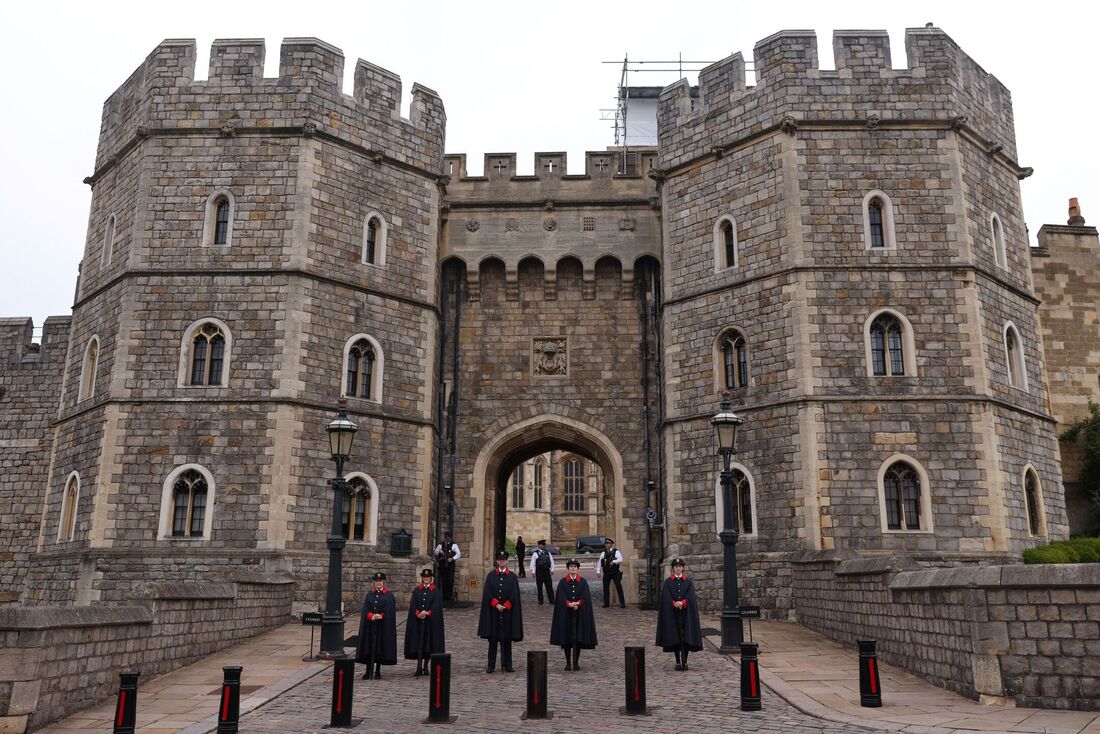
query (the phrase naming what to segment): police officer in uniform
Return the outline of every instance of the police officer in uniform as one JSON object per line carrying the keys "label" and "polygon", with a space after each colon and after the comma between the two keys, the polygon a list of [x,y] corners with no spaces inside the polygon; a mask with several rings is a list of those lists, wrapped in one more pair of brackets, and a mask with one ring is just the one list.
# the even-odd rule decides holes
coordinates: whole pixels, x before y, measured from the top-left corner
{"label": "police officer in uniform", "polygon": [[552,555],[546,547],[546,539],[540,539],[537,544],[537,548],[532,552],[529,569],[535,577],[539,605],[543,604],[543,586],[545,586],[547,596],[550,604],[554,604],[555,599],[552,584],[552,575],[555,568],[555,562]]}
{"label": "police officer in uniform", "polygon": [[443,589],[444,601],[449,602],[454,600],[455,563],[462,555],[458,544],[453,542],[451,533],[445,532],[443,541],[435,547],[435,556]]}
{"label": "police officer in uniform", "polygon": [[412,592],[405,630],[404,645],[404,655],[406,659],[417,659],[416,676],[427,675],[430,669],[430,658],[433,653],[441,653],[445,651],[445,645],[442,598],[444,593],[433,582],[434,573],[431,568],[420,571],[421,582]]}
{"label": "police officer in uniform", "polygon": [[682,558],[676,558],[671,561],[672,575],[662,583],[657,625],[656,644],[662,647],[665,652],[674,652],[676,659],[676,671],[688,671],[688,652],[701,650],[703,646],[697,599],[693,583],[684,573],[684,562]]}
{"label": "police officer in uniform", "polygon": [[549,644],[561,646],[566,656],[566,671],[579,670],[579,657],[581,649],[593,649],[597,644],[597,636],[589,586],[587,582],[579,573],[580,563],[572,558],[567,563],[568,574],[558,583]]}
{"label": "police officer in uniform", "polygon": [[615,548],[613,539],[605,538],[605,549],[598,558],[595,566],[598,576],[603,576],[603,608],[609,607],[611,582],[615,584],[621,608],[625,608],[625,600],[621,582],[622,574],[621,565],[623,561],[621,552]]}
{"label": "police officer in uniform", "polygon": [[501,550],[496,556],[496,568],[489,572],[485,580],[477,636],[489,640],[487,673],[493,673],[496,667],[498,645],[500,650],[502,672],[513,672],[512,661],[512,642],[523,641],[523,626],[518,577],[508,567],[509,554]]}
{"label": "police officer in uniform", "polygon": [[367,594],[362,607],[358,643],[356,653],[356,662],[366,664],[366,670],[362,679],[381,678],[381,665],[395,665],[397,661],[396,640],[395,600],[393,594],[385,587],[386,573],[378,572],[373,575],[373,587]]}

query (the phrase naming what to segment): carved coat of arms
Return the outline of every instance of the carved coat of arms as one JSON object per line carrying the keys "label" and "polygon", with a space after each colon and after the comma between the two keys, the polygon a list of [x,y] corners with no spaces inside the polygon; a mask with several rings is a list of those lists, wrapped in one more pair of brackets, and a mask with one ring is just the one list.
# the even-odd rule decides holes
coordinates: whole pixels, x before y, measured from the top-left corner
{"label": "carved coat of arms", "polygon": [[551,338],[533,338],[533,374],[537,376],[562,376],[568,374],[567,338],[563,337],[555,337]]}

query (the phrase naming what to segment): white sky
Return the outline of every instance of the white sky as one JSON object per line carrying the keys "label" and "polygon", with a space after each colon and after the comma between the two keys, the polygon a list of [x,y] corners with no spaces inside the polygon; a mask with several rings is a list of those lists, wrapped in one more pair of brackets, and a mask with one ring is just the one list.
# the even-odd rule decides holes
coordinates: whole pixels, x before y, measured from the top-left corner
{"label": "white sky", "polygon": [[[406,107],[414,80],[441,93],[448,114],[447,152],[468,154],[470,172],[480,171],[483,152],[518,152],[520,173],[532,172],[534,151],[568,151],[570,172],[583,172],[584,151],[601,149],[612,142],[611,123],[600,119],[600,110],[613,107],[620,68],[599,62],[623,58],[717,60],[739,49],[750,60],[754,43],[780,29],[815,28],[823,68],[833,68],[831,34],[835,28],[885,28],[891,33],[893,66],[905,67],[903,29],[932,21],[1010,89],[1013,98],[1020,163],[1036,170],[1022,185],[1026,219],[1033,238],[1043,223],[1065,224],[1068,196],[1078,196],[1089,224],[1100,224],[1100,145],[1096,133],[1100,116],[1096,24],[1100,11],[1086,2],[1054,4],[932,2],[904,3],[787,0],[766,3],[624,0],[620,2],[363,2],[342,4],[266,1],[114,2],[85,0],[79,3],[11,2],[0,12],[6,32],[0,50],[0,97],[4,104],[0,127],[0,317],[33,316],[37,328],[47,315],[70,313],[78,261],[84,248],[90,189],[81,182],[93,169],[102,104],[163,38],[197,38],[201,77],[214,38],[259,37],[267,38],[268,76],[277,75],[279,43],[283,37],[316,36],[344,50],[348,90],[355,59],[361,57],[402,75]],[[637,74],[630,84],[661,85],[675,81],[675,74]]]}

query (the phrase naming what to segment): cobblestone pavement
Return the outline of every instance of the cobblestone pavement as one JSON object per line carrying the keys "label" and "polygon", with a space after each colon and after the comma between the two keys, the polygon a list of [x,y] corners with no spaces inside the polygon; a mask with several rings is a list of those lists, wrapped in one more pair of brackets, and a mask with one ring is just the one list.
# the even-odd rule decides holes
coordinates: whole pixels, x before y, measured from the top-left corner
{"label": "cobblestone pavement", "polygon": [[[643,730],[683,734],[745,731],[792,734],[807,732],[868,732],[863,728],[824,721],[805,715],[765,688],[763,712],[747,713],[739,711],[739,670],[732,661],[712,651],[694,654],[688,672],[675,672],[673,658],[653,645],[656,612],[614,608],[595,610],[600,644],[595,650],[582,652],[580,672],[564,672],[564,655],[548,645],[551,606],[538,606],[532,586],[524,586],[525,641],[514,646],[515,674],[485,674],[487,644],[476,637],[477,608],[447,610],[447,644],[453,657],[451,714],[458,717],[454,724],[422,724],[428,713],[429,679],[414,677],[412,660],[385,669],[382,681],[355,681],[353,716],[363,720],[356,730],[375,732],[415,732],[438,728],[449,731],[504,732],[510,731],[598,733]],[[242,718],[240,731],[261,733],[320,732],[329,720],[331,677],[328,672],[314,677]],[[645,717],[621,717],[617,710],[624,702],[623,648],[627,645],[646,645],[647,699],[653,715]],[[549,650],[549,706],[554,718],[547,721],[521,721],[526,696],[526,651]]]}

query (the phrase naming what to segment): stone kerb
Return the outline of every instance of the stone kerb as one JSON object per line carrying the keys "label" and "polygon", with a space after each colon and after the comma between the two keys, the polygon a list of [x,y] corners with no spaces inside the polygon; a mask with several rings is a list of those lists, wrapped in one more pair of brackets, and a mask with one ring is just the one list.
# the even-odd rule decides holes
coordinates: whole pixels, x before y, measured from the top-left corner
{"label": "stone kerb", "polygon": [[734,146],[756,135],[781,130],[788,133],[823,125],[848,125],[872,129],[934,122],[942,126],[970,127],[985,144],[1015,161],[1016,152],[1009,90],[966,55],[950,37],[938,28],[926,27],[906,30],[907,69],[893,69],[888,35],[882,30],[837,30],[832,38],[836,70],[819,69],[816,33],[803,30],[783,30],[758,42],[754,48],[755,87],[746,85],[746,66],[741,53],[736,53],[699,71],[699,98],[692,100],[690,86],[683,80],[664,88],[658,100],[659,165],[662,170],[674,168],[700,156]]}
{"label": "stone kerb", "polygon": [[135,73],[105,102],[95,174],[89,179],[93,184],[118,157],[146,137],[183,131],[229,136],[252,134],[300,134],[305,136],[329,137],[437,174],[442,154],[446,115],[437,92],[414,83],[409,119],[401,117],[401,77],[363,60],[357,61],[352,95],[342,92],[344,57],[340,50],[315,38],[286,38],[281,45],[279,77],[263,77],[265,49],[262,39],[219,39],[213,42],[208,79],[195,80],[196,44],[193,39],[167,39],[157,46]]}
{"label": "stone kerb", "polygon": [[197,659],[289,621],[295,581],[286,574],[252,574],[233,583],[193,583],[165,582],[152,584],[146,589],[147,602],[111,607],[54,608],[46,607],[0,609],[0,713],[0,731],[17,733],[38,728],[115,694],[120,670],[138,669],[145,679],[186,665]]}
{"label": "stone kerb", "polygon": [[848,645],[862,638],[876,639],[883,660],[929,679],[933,683],[975,699],[1013,698],[1018,705],[1044,708],[1100,710],[1100,673],[1095,668],[1096,655],[1100,653],[1100,564],[975,566],[906,570],[898,559],[882,557],[843,561],[806,559],[794,565],[794,585],[798,620],[807,627]]}

